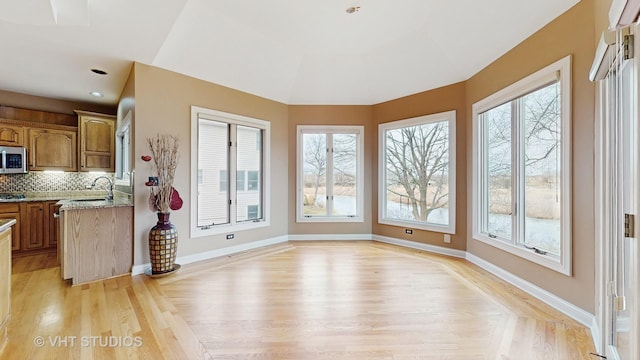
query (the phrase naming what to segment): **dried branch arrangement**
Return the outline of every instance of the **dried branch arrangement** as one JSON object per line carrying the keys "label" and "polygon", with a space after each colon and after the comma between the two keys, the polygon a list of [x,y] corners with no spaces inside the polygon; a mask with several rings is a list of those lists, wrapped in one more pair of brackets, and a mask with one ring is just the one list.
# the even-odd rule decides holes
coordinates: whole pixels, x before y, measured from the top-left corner
{"label": "dried branch arrangement", "polygon": [[168,212],[171,208],[172,193],[174,193],[173,184],[178,158],[179,139],[177,136],[165,134],[158,134],[154,137],[147,138],[148,145],[151,152],[157,176],[157,184],[153,184],[151,197],[154,199],[155,207],[160,212]]}

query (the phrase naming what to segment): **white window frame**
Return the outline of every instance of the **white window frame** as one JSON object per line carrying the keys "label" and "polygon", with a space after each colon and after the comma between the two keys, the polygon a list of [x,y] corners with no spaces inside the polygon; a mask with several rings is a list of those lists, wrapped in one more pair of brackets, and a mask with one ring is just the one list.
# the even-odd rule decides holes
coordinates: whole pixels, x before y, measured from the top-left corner
{"label": "white window frame", "polygon": [[129,110],[116,131],[116,138],[115,136],[116,148],[115,177],[115,185],[130,185],[131,181],[131,122],[132,114]]}
{"label": "white window frame", "polygon": [[[571,56],[567,56],[530,75],[474,104],[472,108],[473,130],[473,145],[472,150],[473,160],[472,191],[472,238],[568,276],[572,274],[571,263],[571,228],[572,224],[571,211],[571,180],[572,169],[571,157]],[[561,175],[561,233],[560,256],[538,253],[532,249],[526,248],[520,243],[524,240],[517,238],[519,232],[516,213],[513,217],[513,234],[511,240],[499,239],[491,237],[486,233],[482,232],[483,191],[480,179],[482,172],[480,168],[481,160],[480,156],[482,147],[480,136],[481,132],[479,117],[481,113],[525,95],[556,79],[560,79],[561,113]]]}
{"label": "white window frame", "polygon": [[[456,110],[422,116],[380,124],[378,128],[378,147],[379,151],[378,158],[378,182],[379,186],[378,191],[379,200],[378,205],[378,223],[383,224],[431,231],[451,234],[455,234],[456,224]],[[412,220],[402,220],[386,217],[386,203],[387,199],[386,192],[386,164],[385,160],[386,148],[386,131],[403,128],[444,121],[448,122],[449,155],[448,176],[448,205],[449,203],[448,225],[424,222]]]}
{"label": "white window frame", "polygon": [[[270,226],[270,122],[262,120],[200,107],[191,106],[191,210],[190,219],[191,237],[199,237],[248,230]],[[198,195],[198,139],[199,119],[204,119],[238,125],[263,129],[262,144],[263,148],[262,179],[263,204],[262,211],[263,218],[258,221],[249,221],[235,222],[237,211],[236,207],[235,174],[236,170],[234,162],[235,157],[230,157],[230,167],[228,171],[231,175],[228,189],[231,202],[229,210],[230,218],[230,223],[215,225],[205,228],[197,227]]]}
{"label": "white window frame", "polygon": [[[363,222],[364,204],[364,126],[347,126],[297,125],[297,195],[296,204],[297,222],[303,223],[316,222]],[[357,163],[356,176],[356,216],[347,216],[329,215],[309,216],[304,214],[303,196],[304,186],[303,160],[304,156],[303,141],[303,134],[310,134],[308,133],[325,134],[356,134],[356,159]]]}

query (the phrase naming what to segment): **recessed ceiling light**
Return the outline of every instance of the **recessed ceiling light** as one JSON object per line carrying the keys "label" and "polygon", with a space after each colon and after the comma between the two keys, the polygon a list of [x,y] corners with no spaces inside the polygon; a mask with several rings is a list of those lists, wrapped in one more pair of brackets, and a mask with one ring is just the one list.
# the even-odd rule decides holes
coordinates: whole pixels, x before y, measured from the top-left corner
{"label": "recessed ceiling light", "polygon": [[361,6],[353,6],[346,9],[347,14],[348,13],[351,14],[356,12],[359,11],[360,7]]}
{"label": "recessed ceiling light", "polygon": [[90,70],[92,71],[92,72],[96,74],[103,75],[107,75],[107,72],[103,70],[95,68],[94,68]]}
{"label": "recessed ceiling light", "polygon": [[96,91],[93,91],[89,93],[92,96],[97,97],[101,97],[105,96],[101,93]]}

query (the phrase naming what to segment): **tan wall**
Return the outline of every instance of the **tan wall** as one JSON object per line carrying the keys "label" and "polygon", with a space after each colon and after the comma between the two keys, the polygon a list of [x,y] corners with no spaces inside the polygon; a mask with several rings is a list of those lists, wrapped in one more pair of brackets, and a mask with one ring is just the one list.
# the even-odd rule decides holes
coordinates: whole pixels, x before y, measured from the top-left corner
{"label": "tan wall", "polygon": [[82,110],[108,114],[115,114],[116,108],[111,105],[100,105],[75,101],[70,101],[37,96],[0,90],[0,105],[36,110],[67,114],[75,114],[73,110]]}
{"label": "tan wall", "polygon": [[[289,213],[289,234],[371,234],[371,225],[372,213],[368,210],[372,208],[370,194],[374,193],[371,180],[372,168],[376,167],[372,158],[373,146],[370,136],[372,129],[371,123],[372,113],[372,106],[297,106],[289,106],[289,182],[290,186],[288,195]],[[296,148],[297,144],[296,137],[296,125],[361,125],[365,127],[364,140],[364,175],[365,183],[364,192],[365,196],[364,203],[364,221],[360,223],[296,223]]]}
{"label": "tan wall", "polygon": [[[286,235],[288,218],[287,200],[288,194],[288,150],[287,105],[158,68],[135,63],[135,144],[135,164],[136,174],[135,183],[134,264],[148,263],[148,231],[157,221],[156,214],[148,209],[148,190],[144,185],[145,180],[150,174],[149,164],[141,161],[139,156],[150,153],[146,147],[146,139],[158,133],[168,133],[178,135],[181,140],[179,161],[174,185],[185,202],[181,210],[171,212],[171,222],[177,226],[179,234],[178,257],[255,241]],[[237,232],[234,240],[225,240],[224,235],[190,238],[190,187],[191,127],[190,112],[193,105],[270,121],[271,125],[271,226],[256,230]]]}
{"label": "tan wall", "polygon": [[378,180],[377,165],[372,172],[372,200],[371,211],[373,219],[372,230],[374,234],[461,250],[465,250],[467,238],[466,233],[467,184],[466,177],[466,126],[465,83],[455,84],[379,104],[373,106],[373,126],[370,135],[370,141],[373,145],[372,157],[373,165],[378,163],[378,125],[387,122],[448,111],[456,110],[456,209],[456,232],[451,237],[451,244],[443,243],[443,233],[419,230],[414,230],[412,235],[405,234],[404,227],[400,227],[381,224],[377,223],[378,215]]}
{"label": "tan wall", "polygon": [[[469,208],[467,251],[500,267],[590,312],[595,314],[594,295],[595,238],[594,233],[594,126],[595,86],[587,80],[595,49],[594,40],[594,0],[583,0],[575,6],[467,81],[467,158],[471,159],[472,127],[471,110],[472,104],[561,58],[571,54],[572,60],[573,195],[572,209],[573,213],[573,276],[569,277],[529,262],[471,238],[471,213]],[[472,165],[470,160],[467,165],[467,171],[471,175]],[[472,191],[470,181],[466,192]]]}
{"label": "tan wall", "polygon": [[609,19],[608,15],[612,0],[594,0],[595,14],[595,32],[594,32],[596,43],[600,40],[601,33],[609,27]]}

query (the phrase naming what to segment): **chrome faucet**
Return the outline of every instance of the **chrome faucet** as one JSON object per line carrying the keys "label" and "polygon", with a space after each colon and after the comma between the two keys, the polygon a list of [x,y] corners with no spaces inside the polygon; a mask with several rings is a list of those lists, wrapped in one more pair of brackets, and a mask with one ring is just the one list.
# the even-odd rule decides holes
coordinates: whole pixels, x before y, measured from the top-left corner
{"label": "chrome faucet", "polygon": [[96,185],[97,181],[100,179],[105,179],[108,181],[109,185],[108,194],[106,200],[111,201],[113,200],[113,189],[114,185],[113,182],[110,177],[104,176],[98,176],[98,177],[94,179],[93,183],[91,185],[91,189],[93,189]]}

